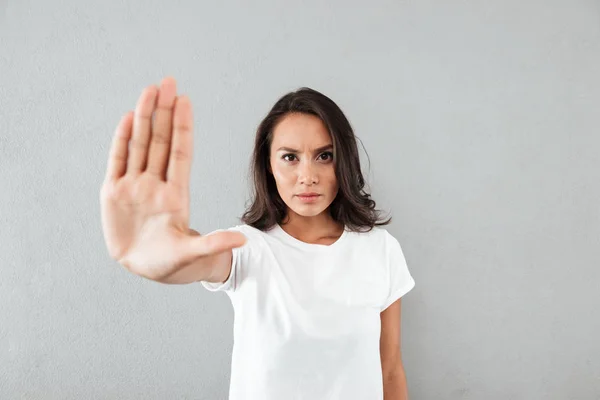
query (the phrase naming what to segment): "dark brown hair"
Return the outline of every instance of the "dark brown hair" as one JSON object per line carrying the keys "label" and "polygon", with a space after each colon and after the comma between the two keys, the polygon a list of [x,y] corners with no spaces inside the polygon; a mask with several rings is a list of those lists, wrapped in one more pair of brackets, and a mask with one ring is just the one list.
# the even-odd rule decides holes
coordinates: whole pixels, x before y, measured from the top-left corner
{"label": "dark brown hair", "polygon": [[283,221],[287,214],[287,206],[281,198],[277,190],[275,180],[268,167],[274,128],[288,113],[302,113],[314,115],[321,119],[330,134],[333,144],[333,156],[335,172],[339,187],[338,194],[329,207],[329,211],[333,219],[342,223],[351,231],[370,231],[374,226],[387,225],[392,219],[380,220],[380,211],[375,208],[376,204],[364,190],[365,182],[361,170],[356,138],[350,123],[336,103],[321,93],[306,86],[281,96],[257,128],[254,148],[251,164],[251,171],[253,186],[251,205],[247,208],[242,217],[244,223],[264,231]]}

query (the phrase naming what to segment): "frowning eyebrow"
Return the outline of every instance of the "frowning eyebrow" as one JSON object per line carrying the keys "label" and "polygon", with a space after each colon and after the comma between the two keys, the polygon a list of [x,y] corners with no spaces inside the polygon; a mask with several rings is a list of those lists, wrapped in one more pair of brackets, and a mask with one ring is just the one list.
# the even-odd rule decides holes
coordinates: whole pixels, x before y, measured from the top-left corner
{"label": "frowning eyebrow", "polygon": [[[324,151],[333,149],[333,145],[331,144],[330,144],[318,148],[314,150],[314,153],[319,153]],[[286,151],[292,153],[297,153],[300,151],[295,149],[287,147],[281,147],[276,151]]]}

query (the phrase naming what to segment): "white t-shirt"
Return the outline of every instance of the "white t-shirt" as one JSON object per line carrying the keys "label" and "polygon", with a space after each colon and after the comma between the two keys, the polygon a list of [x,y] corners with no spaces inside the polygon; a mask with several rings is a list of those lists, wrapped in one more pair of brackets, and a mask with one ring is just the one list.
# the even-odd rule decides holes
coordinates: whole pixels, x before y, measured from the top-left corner
{"label": "white t-shirt", "polygon": [[357,233],[345,230],[339,239],[331,245],[309,244],[294,238],[277,225],[265,233],[248,225],[239,225],[229,229],[243,232],[248,239],[244,246],[233,250],[232,271],[227,281],[223,283],[200,282],[209,291],[225,291],[231,300],[234,311],[234,341],[232,357],[229,400],[383,400],[383,388],[380,353],[380,313],[415,286],[415,282],[410,274],[399,242],[383,228],[375,227],[371,232]]}

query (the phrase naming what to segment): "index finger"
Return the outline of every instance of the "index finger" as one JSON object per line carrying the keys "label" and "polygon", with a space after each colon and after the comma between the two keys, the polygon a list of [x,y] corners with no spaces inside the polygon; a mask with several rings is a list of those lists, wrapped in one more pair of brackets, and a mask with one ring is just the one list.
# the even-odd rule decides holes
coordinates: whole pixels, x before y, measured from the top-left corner
{"label": "index finger", "polygon": [[133,121],[133,111],[128,111],[121,119],[115,131],[112,141],[108,161],[105,180],[116,180],[123,176],[127,168],[128,146],[131,137]]}

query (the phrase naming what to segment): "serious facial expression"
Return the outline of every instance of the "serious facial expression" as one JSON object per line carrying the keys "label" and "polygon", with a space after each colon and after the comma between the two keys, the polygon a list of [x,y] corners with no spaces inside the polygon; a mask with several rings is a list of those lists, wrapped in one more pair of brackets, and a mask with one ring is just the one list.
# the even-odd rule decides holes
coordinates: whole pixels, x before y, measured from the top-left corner
{"label": "serious facial expression", "polygon": [[275,126],[270,151],[270,171],[274,177],[279,195],[291,211],[302,216],[308,217],[317,216],[326,210],[335,198],[338,192],[338,184],[335,172],[333,154],[333,145],[330,134],[321,119],[311,114],[291,113],[286,116]]}

